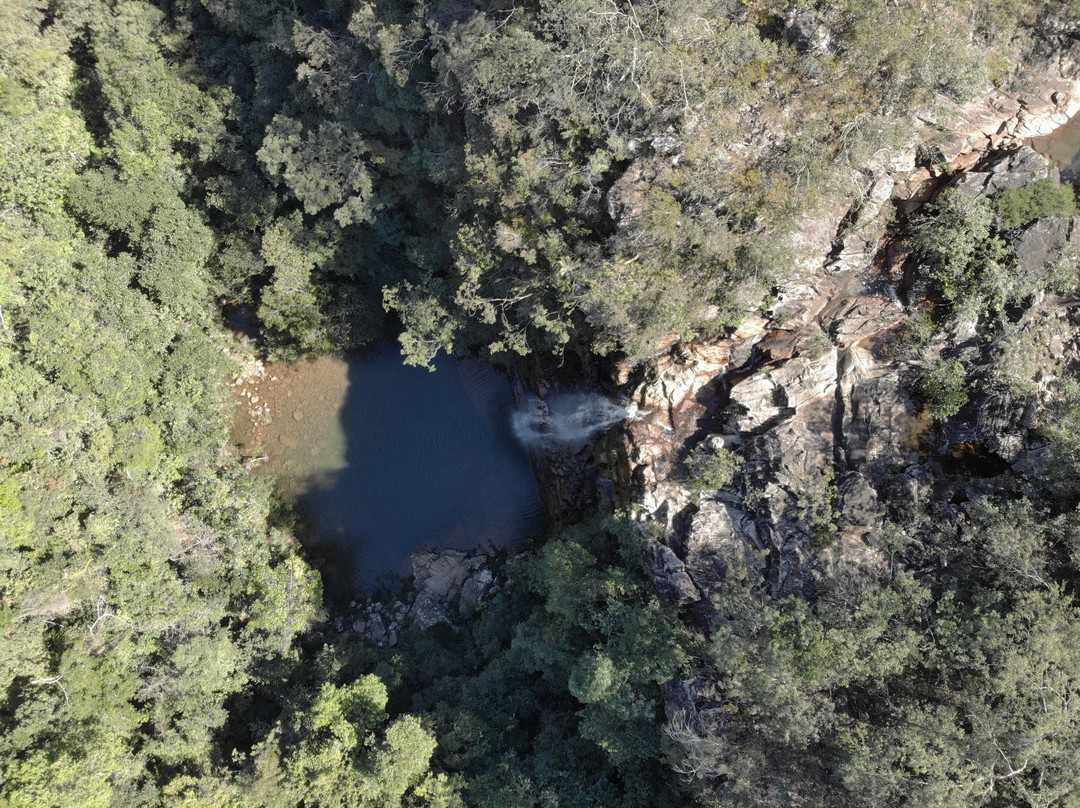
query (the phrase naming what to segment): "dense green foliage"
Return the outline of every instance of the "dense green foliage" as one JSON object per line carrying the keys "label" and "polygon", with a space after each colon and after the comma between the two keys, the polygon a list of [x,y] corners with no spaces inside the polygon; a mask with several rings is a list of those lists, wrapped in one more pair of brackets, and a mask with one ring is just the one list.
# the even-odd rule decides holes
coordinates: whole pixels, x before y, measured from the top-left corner
{"label": "dense green foliage", "polygon": [[1018,279],[1013,271],[1011,249],[994,228],[994,214],[990,200],[948,189],[933,204],[927,205],[915,227],[915,244],[929,262],[930,276],[937,285],[944,300],[958,308],[968,308],[975,317],[986,307],[1000,308],[1008,299],[1024,292],[1015,288]]}
{"label": "dense green foliage", "polygon": [[645,574],[639,534],[625,520],[611,519],[574,528],[548,542],[539,552],[512,560],[506,589],[486,603],[464,634],[429,632],[404,644],[377,668],[398,692],[412,695],[406,706],[431,718],[439,741],[436,761],[466,776],[465,798],[469,805],[508,806],[560,805],[661,807],[683,805],[678,780],[671,777],[664,762],[676,752],[661,730],[659,686],[685,667],[688,636],[672,606],[663,604]]}
{"label": "dense green foliage", "polygon": [[914,245],[926,263],[931,278],[944,301],[951,306],[950,314],[972,317],[991,312],[1000,319],[1005,307],[1039,291],[1056,286],[1055,279],[1040,276],[1018,265],[1013,249],[1005,238],[1006,232],[1048,216],[1069,216],[1077,211],[1073,187],[1047,178],[1024,186],[1005,189],[990,199],[954,189],[947,190],[921,212],[912,225]]}
{"label": "dense green foliage", "polygon": [[[716,805],[1005,806],[1070,805],[1080,791],[1075,765],[1080,746],[1080,713],[1077,709],[1080,613],[1069,590],[1076,575],[1077,516],[1050,518],[1023,500],[998,504],[976,499],[966,507],[968,518],[946,525],[890,524],[868,538],[878,557],[823,579],[821,593],[811,604],[799,597],[772,602],[733,584],[718,602],[710,655],[723,701],[711,722],[677,719],[672,731],[690,753],[683,768],[698,775],[725,778],[730,788],[706,799]],[[949,570],[949,586],[941,586],[941,567]]]}
{"label": "dense green foliage", "polygon": [[848,177],[876,151],[905,142],[912,134],[903,114],[941,93],[961,100],[987,80],[1008,78],[992,48],[1009,46],[1019,27],[1038,22],[1041,3],[976,0],[929,11],[920,4],[841,1],[819,4],[814,16],[829,34],[829,48],[812,48],[785,33],[786,8],[767,2],[664,0],[645,12],[628,3],[559,2],[466,9],[453,3],[262,4],[175,0],[168,4],[177,36],[169,41],[169,55],[211,90],[199,117],[224,122],[216,137],[234,147],[208,154],[205,141],[186,145],[200,160],[197,191],[223,243],[213,259],[215,277],[235,296],[255,304],[278,352],[320,351],[370,338],[385,306],[404,326],[400,339],[408,361],[427,364],[437,351],[478,352],[496,358],[516,353],[577,351],[645,353],[668,332],[736,324],[759,305],[785,268],[780,237],[802,212],[824,199],[860,193]]}
{"label": "dense green foliage", "polygon": [[[225,448],[231,418],[229,341],[217,329],[207,265],[215,238],[204,216],[185,201],[192,189],[179,168],[212,151],[224,131],[217,102],[166,62],[151,32],[161,29],[162,13],[140,2],[48,17],[31,3],[6,3],[0,11],[0,74],[3,90],[4,171],[0,182],[0,531],[0,802],[24,808],[161,804],[239,805],[245,802],[244,769],[234,773],[227,728],[240,720],[230,700],[278,680],[299,661],[294,639],[318,613],[319,579],[296,554],[292,539],[267,525],[272,506],[269,485],[248,475]],[[434,742],[414,719],[386,720],[385,692],[375,680],[360,680],[339,692],[326,684],[300,728],[311,740],[289,751],[283,766],[293,806],[319,782],[337,800],[350,770],[369,778],[350,778],[350,789],[369,789],[349,805],[394,806],[424,775]],[[343,721],[354,738],[334,758],[317,733],[340,734]],[[89,61],[90,42],[96,69],[93,89],[69,53]],[[284,727],[297,707],[284,704],[274,727]],[[362,709],[364,734],[358,736],[353,714]]]}
{"label": "dense green foliage", "polygon": [[962,364],[957,359],[947,360],[942,359],[926,370],[922,378],[922,391],[927,399],[930,415],[936,419],[944,419],[956,414],[968,401],[968,393],[966,389],[966,373]]}
{"label": "dense green foliage", "polygon": [[712,491],[730,485],[742,469],[742,458],[730,450],[720,447],[698,450],[684,461],[684,466],[690,479],[691,487],[698,491]]}
{"label": "dense green foliage", "polygon": [[[689,803],[673,764],[697,779],[699,802],[718,805],[1073,805],[1077,798],[1080,621],[1075,601],[1080,535],[1074,512],[1080,391],[1065,381],[1044,433],[1054,474],[1044,482],[1045,510],[1018,496],[973,499],[960,514],[897,513],[869,538],[875,561],[824,577],[816,599],[767,599],[743,573],[710,605],[703,630],[656,594],[643,568],[640,527],[620,518],[588,523],[508,562],[506,584],[466,625],[407,636],[390,652],[316,633],[321,587],[281,523],[269,485],[248,475],[227,447],[234,345],[217,324],[219,300],[246,303],[278,357],[346,349],[380,334],[389,311],[408,361],[425,364],[440,350],[497,357],[534,352],[647,354],[663,334],[735,325],[786,270],[779,238],[810,205],[858,191],[850,172],[908,135],[907,112],[942,92],[955,100],[1009,71],[993,54],[1038,23],[1043,3],[969,0],[930,10],[916,1],[835,0],[814,5],[833,45],[819,48],[785,35],[785,7],[765,0],[504,4],[218,0],[9,0],[0,9],[0,803],[22,806],[675,806]],[[944,194],[916,226],[918,244],[947,309],[1007,320],[1006,309],[1038,285],[1014,273],[1004,232],[1041,216],[1075,211],[1069,192],[1046,183],[988,201]],[[920,377],[934,417],[949,419],[968,400],[964,365],[946,358]],[[717,708],[708,716],[674,717],[663,735],[662,687],[677,677],[713,689]],[[723,450],[688,464],[702,493],[738,479],[739,461]]]}

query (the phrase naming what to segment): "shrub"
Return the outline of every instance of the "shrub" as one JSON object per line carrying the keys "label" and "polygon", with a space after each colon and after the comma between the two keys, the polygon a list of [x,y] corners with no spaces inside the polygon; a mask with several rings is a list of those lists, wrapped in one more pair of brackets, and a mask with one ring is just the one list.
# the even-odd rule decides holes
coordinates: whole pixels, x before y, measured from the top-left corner
{"label": "shrub", "polygon": [[941,359],[924,372],[921,382],[921,390],[926,398],[931,417],[938,421],[956,414],[968,401],[968,395],[965,369],[958,360]]}
{"label": "shrub", "polygon": [[928,260],[932,277],[938,283],[946,300],[954,301],[976,294],[976,275],[982,253],[991,239],[993,213],[986,199],[969,197],[954,190],[946,190],[935,203],[925,206],[926,213],[915,221],[912,228],[914,245],[921,255]]}
{"label": "shrub", "polygon": [[733,452],[721,447],[703,449],[695,452],[685,460],[685,467],[690,478],[692,488],[697,492],[716,490],[730,485],[741,470],[744,462],[742,458]]}
{"label": "shrub", "polygon": [[1006,189],[998,194],[993,201],[994,210],[998,213],[1001,230],[1019,227],[1041,218],[1058,215],[1069,216],[1077,213],[1077,207],[1072,186],[1060,184],[1055,178],[1048,177],[1026,186]]}

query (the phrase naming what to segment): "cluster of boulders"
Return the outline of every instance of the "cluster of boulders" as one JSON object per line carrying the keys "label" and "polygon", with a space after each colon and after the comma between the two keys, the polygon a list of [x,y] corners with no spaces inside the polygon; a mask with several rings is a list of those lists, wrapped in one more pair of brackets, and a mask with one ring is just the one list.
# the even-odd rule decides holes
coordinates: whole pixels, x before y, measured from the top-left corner
{"label": "cluster of boulders", "polygon": [[480,551],[441,550],[416,552],[412,556],[413,584],[416,594],[410,615],[413,621],[419,628],[426,629],[440,622],[452,623],[457,616],[469,616],[495,585],[490,556]]}
{"label": "cluster of boulders", "polygon": [[348,613],[337,615],[334,619],[334,627],[340,633],[347,633],[355,637],[365,639],[381,647],[395,647],[399,640],[399,631],[405,630],[412,602],[412,595],[389,602],[372,602],[366,603],[354,601],[349,602]]}
{"label": "cluster of boulders", "polygon": [[375,643],[380,647],[396,645],[402,633],[411,629],[426,630],[442,622],[455,629],[459,621],[472,615],[484,599],[498,591],[501,585],[496,579],[492,556],[482,550],[465,551],[453,549],[419,551],[411,555],[412,575],[405,590],[398,596],[382,601],[350,602],[347,610],[333,619],[333,627],[339,632]]}
{"label": "cluster of boulders", "polygon": [[[252,424],[257,425],[267,424],[271,422],[271,414],[268,402],[261,400],[259,393],[259,385],[268,378],[267,368],[263,360],[254,356],[246,356],[238,361],[238,371],[233,383],[241,406]],[[268,377],[273,381],[277,377]]]}

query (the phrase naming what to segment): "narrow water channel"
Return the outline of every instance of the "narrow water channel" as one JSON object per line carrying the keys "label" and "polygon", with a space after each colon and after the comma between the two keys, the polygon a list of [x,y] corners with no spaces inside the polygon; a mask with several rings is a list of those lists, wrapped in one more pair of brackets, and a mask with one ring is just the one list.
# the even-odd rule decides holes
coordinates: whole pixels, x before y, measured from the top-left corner
{"label": "narrow water channel", "polygon": [[543,511],[529,456],[511,431],[512,395],[507,377],[483,362],[440,357],[433,372],[401,364],[396,345],[389,344],[347,361],[333,357],[267,366],[262,378],[237,385],[241,401],[234,427],[234,439],[246,457],[263,457],[257,472],[276,476],[279,491],[299,514],[298,534],[312,554],[324,560],[323,574],[330,593],[341,598],[372,591],[383,574],[407,575],[409,554],[420,548],[496,548],[516,545],[543,529]]}

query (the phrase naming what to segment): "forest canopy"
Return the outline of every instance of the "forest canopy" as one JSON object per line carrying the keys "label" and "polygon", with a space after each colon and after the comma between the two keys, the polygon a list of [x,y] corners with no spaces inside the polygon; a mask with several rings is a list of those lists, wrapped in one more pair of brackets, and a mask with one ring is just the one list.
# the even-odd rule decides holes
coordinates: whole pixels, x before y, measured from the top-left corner
{"label": "forest canopy", "polygon": [[[266,480],[250,474],[229,444],[233,381],[243,349],[221,324],[223,303],[252,312],[268,355],[287,359],[348,350],[395,330],[406,361],[426,366],[439,351],[509,363],[515,356],[648,357],[665,337],[730,331],[768,302],[793,265],[785,237],[814,206],[861,194],[853,176],[881,149],[913,145],[912,110],[1020,79],[1022,54],[1058,14],[1075,18],[1078,2],[849,0],[783,4],[762,0],[551,0],[543,3],[278,0],[7,0],[0,10],[0,800],[10,806],[443,806],[1068,806],[1080,799],[1079,659],[1076,386],[1065,383],[1046,434],[1047,480],[967,501],[964,522],[895,511],[865,540],[888,564],[825,577],[815,597],[775,597],[734,573],[702,616],[658,593],[643,557],[652,535],[624,513],[595,516],[506,561],[502,589],[459,626],[409,634],[395,650],[329,634],[319,578],[291,534],[290,515]],[[1040,291],[1012,271],[1007,233],[1044,217],[1076,214],[1072,191],[1052,181],[980,201],[944,194],[912,225],[946,328],[958,311],[989,312],[1003,341],[1011,307]],[[917,380],[932,417],[945,422],[968,404],[968,369],[945,358]],[[700,498],[749,481],[741,458],[721,454],[685,464]],[[709,714],[664,714],[676,680],[713,700]],[[835,539],[835,524],[822,518],[823,544]]]}

